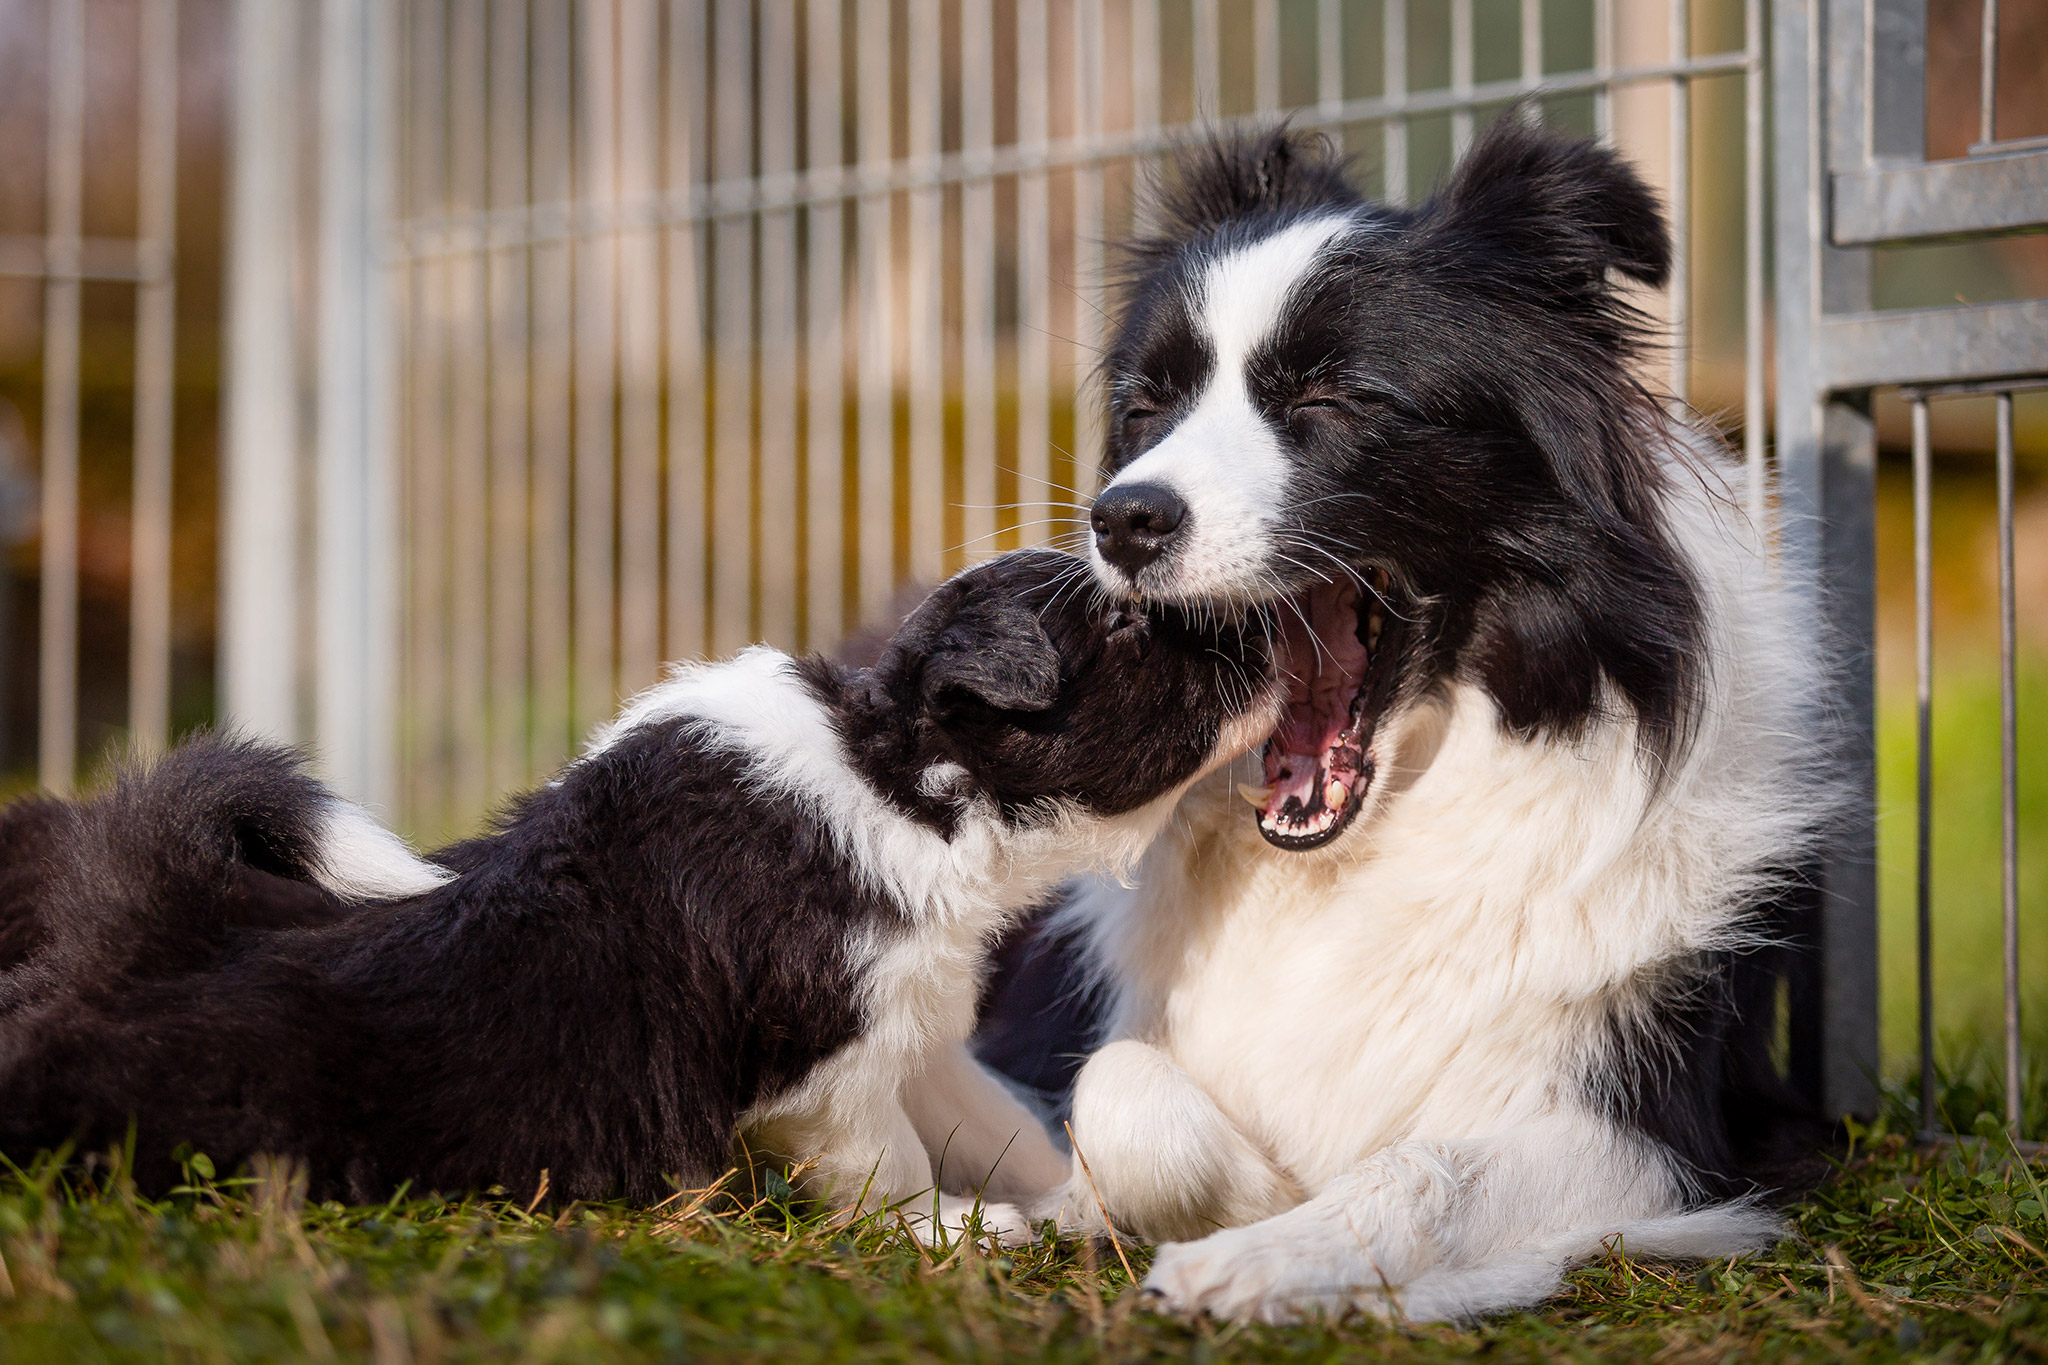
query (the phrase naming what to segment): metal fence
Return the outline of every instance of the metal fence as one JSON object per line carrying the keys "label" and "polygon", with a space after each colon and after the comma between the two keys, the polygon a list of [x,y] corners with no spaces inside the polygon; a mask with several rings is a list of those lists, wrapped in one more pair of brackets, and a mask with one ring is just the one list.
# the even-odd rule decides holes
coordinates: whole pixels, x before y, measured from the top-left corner
{"label": "metal fence", "polygon": [[[1871,773],[1872,393],[1905,390],[1924,474],[1927,404],[1964,392],[2009,393],[2048,372],[2048,302],[1875,312],[1869,289],[1876,247],[2048,223],[2048,149],[2000,142],[1988,117],[1968,158],[1928,162],[1923,123],[1927,7],[1904,0],[1778,0],[1719,0],[306,0],[229,0],[236,19],[219,675],[223,715],[315,746],[331,778],[424,837],[465,828],[499,795],[541,775],[666,659],[726,652],[753,639],[818,648],[887,613],[894,593],[995,549],[1058,535],[1090,490],[1100,434],[1089,379],[1115,240],[1142,226],[1142,180],[1174,147],[1224,126],[1285,117],[1340,140],[1374,194],[1416,200],[1488,117],[1529,96],[1549,122],[1615,139],[1671,206],[1679,259],[1670,290],[1646,301],[1673,338],[1649,379],[1739,439],[1760,501],[1771,437],[1793,561],[1816,572],[1842,657],[1851,771]],[[137,228],[132,240],[86,237],[79,209],[87,0],[48,0],[47,215],[40,237],[0,237],[0,273],[44,281],[39,735],[41,781],[64,790],[78,762],[78,291],[95,280],[136,292],[128,728],[143,748],[166,736],[178,0],[140,0]],[[1876,1071],[1873,804],[1865,781],[1859,810],[1825,861],[1787,986],[1794,1072],[1834,1111],[1870,1109]],[[2005,706],[2008,943],[2017,929],[2010,573]],[[2011,540],[2009,423],[2000,440],[2006,561]],[[1998,4],[1986,3],[1986,70],[1995,82]]]}
{"label": "metal fence", "polygon": [[[397,783],[360,782],[418,830],[458,828],[500,792],[545,770],[666,659],[727,652],[753,639],[818,648],[882,613],[904,581],[932,581],[977,554],[1057,533],[1090,490],[1100,433],[1088,377],[1100,329],[1106,243],[1133,229],[1141,179],[1158,156],[1221,125],[1282,116],[1341,138],[1386,197],[1416,198],[1486,117],[1525,95],[1570,125],[1620,133],[1672,204],[1681,266],[1659,309],[1679,338],[1657,380],[1683,402],[1704,365],[1689,346],[1695,298],[1741,298],[1709,387],[1745,434],[1760,494],[1764,431],[1760,4],[1566,3],[1094,0],[814,3],[423,0],[392,9],[357,4],[379,100],[393,109],[390,227],[374,248],[387,284],[396,369],[363,373],[351,410],[390,412],[397,513],[369,554],[403,564],[394,592],[368,609],[397,661],[387,732]],[[1702,282],[1693,266],[1694,86],[1717,77],[1738,87],[1714,136],[1742,149],[1725,280]],[[328,723],[379,729],[322,707],[323,742],[352,743]],[[329,676],[323,663],[315,687],[377,688]]]}
{"label": "metal fence", "polygon": [[42,236],[0,235],[0,276],[41,280],[42,286],[37,734],[39,781],[51,791],[69,792],[78,762],[81,341],[81,295],[88,282],[131,287],[134,294],[128,706],[128,731],[143,747],[160,748],[169,733],[171,664],[170,593],[176,205],[179,21],[177,0],[139,0],[135,107],[135,229],[132,237],[87,236],[84,231],[88,57],[86,0],[51,0],[45,17],[44,226]]}

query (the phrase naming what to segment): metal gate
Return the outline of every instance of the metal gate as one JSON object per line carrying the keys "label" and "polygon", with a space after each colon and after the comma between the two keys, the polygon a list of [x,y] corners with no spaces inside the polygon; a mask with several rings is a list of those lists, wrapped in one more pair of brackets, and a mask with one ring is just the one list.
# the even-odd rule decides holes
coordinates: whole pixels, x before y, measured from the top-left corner
{"label": "metal gate", "polygon": [[2011,395],[2048,377],[2048,300],[1874,312],[1872,308],[1874,248],[2048,226],[2048,144],[1999,140],[1997,126],[1999,4],[1983,0],[1978,140],[1961,159],[1928,160],[1925,122],[1928,34],[1927,0],[1785,0],[1774,7],[1772,68],[1775,156],[1777,443],[1788,550],[1816,574],[1840,664],[1837,693],[1856,805],[1847,829],[1825,859],[1807,931],[1811,954],[1793,984],[1794,1054],[1804,1084],[1835,1113],[1873,1110],[1878,1070],[1875,845],[1873,610],[1874,390],[1897,386],[1912,406],[1915,480],[1916,637],[1919,677],[1917,903],[1922,1127],[1935,1126],[1930,887],[1932,644],[1928,403],[1967,394],[1996,394],[2001,640],[2005,1090],[2009,1125],[2018,1126],[2020,1097],[2014,620]]}

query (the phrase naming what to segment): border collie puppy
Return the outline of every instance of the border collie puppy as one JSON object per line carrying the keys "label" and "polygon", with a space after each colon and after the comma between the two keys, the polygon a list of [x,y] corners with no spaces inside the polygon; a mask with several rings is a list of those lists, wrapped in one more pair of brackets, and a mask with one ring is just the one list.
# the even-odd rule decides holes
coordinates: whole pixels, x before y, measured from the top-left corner
{"label": "border collie puppy", "polygon": [[[723,664],[687,667],[633,701],[557,779],[517,802],[492,832],[423,862],[275,749],[218,739],[191,744],[92,803],[17,806],[0,846],[35,846],[40,871],[4,880],[12,916],[36,915],[26,959],[0,977],[0,1149],[19,1159],[66,1141],[119,1143],[134,1118],[144,1180],[167,1180],[173,1145],[190,1141],[227,1166],[262,1152],[303,1159],[316,1190],[367,1200],[408,1179],[425,1189],[535,1188],[545,1170],[556,1197],[651,1200],[724,1169],[735,1140],[799,1166],[808,1191],[849,1208],[908,1207],[959,1228],[975,1202],[1044,1192],[1068,1170],[1036,1118],[966,1052],[987,940],[1064,877],[1133,861],[1194,778],[1249,746],[1278,713],[1264,635],[1111,606],[1072,557],[1027,550],[966,571],[934,592],[866,671],[754,648]],[[1029,1235],[1013,1206],[984,1212],[1001,1234]]]}
{"label": "border collie puppy", "polygon": [[[1107,484],[1093,506],[1093,569],[1102,587],[1134,601],[1214,611],[1273,610],[1290,694],[1260,759],[1192,790],[1134,882],[1085,886],[1059,912],[1107,992],[1107,1019],[1070,1099],[1077,1144],[1114,1222],[1163,1243],[1145,1283],[1169,1309],[1267,1321],[1358,1308],[1421,1320],[1533,1305],[1617,1234],[1638,1253],[1725,1256],[1769,1241],[1777,1225],[1753,1197],[1782,1182],[1780,1159],[1814,1136],[1785,1105],[1767,1058],[1770,1003],[1740,999],[1780,898],[1829,803],[1815,744],[1819,645],[1766,526],[1745,512],[1739,468],[1711,432],[1670,414],[1634,377],[1647,326],[1625,290],[1666,281],[1670,246],[1655,197],[1612,151],[1535,131],[1517,112],[1495,121],[1431,200],[1410,210],[1364,202],[1320,142],[1282,132],[1193,153],[1140,244],[1107,357]],[[1063,1197],[1071,1219],[1095,1207],[1078,1170]]]}

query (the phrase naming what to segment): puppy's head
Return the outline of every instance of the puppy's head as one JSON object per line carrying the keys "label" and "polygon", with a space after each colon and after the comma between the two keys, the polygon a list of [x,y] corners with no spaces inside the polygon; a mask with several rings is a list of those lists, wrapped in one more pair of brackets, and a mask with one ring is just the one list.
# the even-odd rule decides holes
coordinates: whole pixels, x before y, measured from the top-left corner
{"label": "puppy's head", "polygon": [[1279,706],[1265,622],[1251,615],[1224,621],[1165,605],[1142,610],[1112,601],[1091,583],[1086,562],[1049,550],[1017,551],[964,571],[937,589],[897,630],[872,668],[842,681],[842,731],[865,774],[907,810],[950,833],[972,804],[990,804],[1011,824],[1023,824],[1060,809],[1096,817],[1116,817],[1177,793],[1193,779],[1246,749],[1271,726]]}

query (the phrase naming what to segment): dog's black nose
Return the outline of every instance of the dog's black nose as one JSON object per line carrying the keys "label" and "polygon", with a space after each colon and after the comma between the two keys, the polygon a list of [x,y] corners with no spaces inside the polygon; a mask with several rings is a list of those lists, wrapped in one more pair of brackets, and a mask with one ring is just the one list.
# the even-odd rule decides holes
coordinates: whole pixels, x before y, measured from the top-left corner
{"label": "dog's black nose", "polygon": [[1139,483],[1107,489],[1095,502],[1090,516],[1097,547],[1106,561],[1133,575],[1160,556],[1185,522],[1188,508],[1183,500],[1167,486],[1155,483]]}

